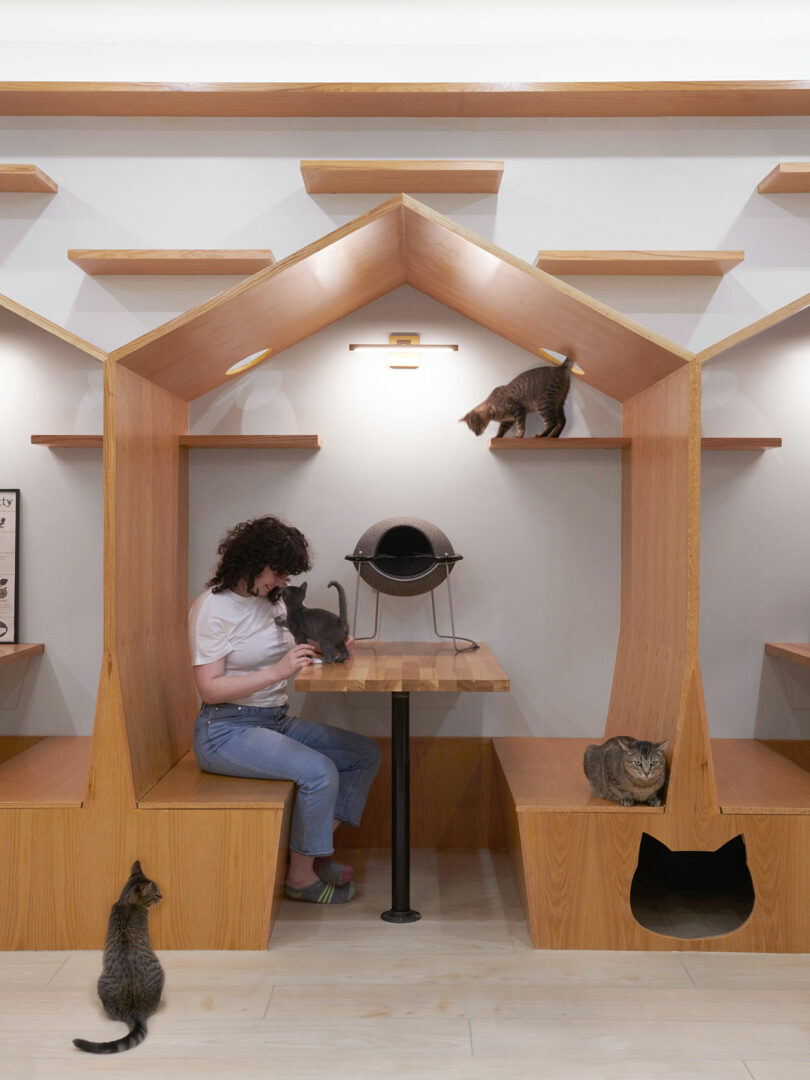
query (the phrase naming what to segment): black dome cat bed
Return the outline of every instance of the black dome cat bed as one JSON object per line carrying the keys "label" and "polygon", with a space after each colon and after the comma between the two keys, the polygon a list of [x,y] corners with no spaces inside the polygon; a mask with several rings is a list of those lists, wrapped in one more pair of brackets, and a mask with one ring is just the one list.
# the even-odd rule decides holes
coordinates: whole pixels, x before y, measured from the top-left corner
{"label": "black dome cat bed", "polygon": [[[437,527],[424,519],[412,517],[392,517],[378,522],[364,532],[351,555],[345,557],[354,564],[358,573],[355,597],[353,635],[356,640],[370,640],[377,637],[379,617],[379,598],[381,593],[396,596],[416,596],[430,591],[434,631],[439,638],[451,640],[457,652],[479,647],[475,641],[456,635],[450,580],[450,573],[454,565],[464,557],[455,553],[447,536]],[[373,633],[366,637],[356,637],[360,578],[376,591],[375,621]],[[451,635],[441,634],[437,628],[434,589],[444,581],[447,585],[451,627]],[[458,641],[468,642],[466,646],[460,647]]]}

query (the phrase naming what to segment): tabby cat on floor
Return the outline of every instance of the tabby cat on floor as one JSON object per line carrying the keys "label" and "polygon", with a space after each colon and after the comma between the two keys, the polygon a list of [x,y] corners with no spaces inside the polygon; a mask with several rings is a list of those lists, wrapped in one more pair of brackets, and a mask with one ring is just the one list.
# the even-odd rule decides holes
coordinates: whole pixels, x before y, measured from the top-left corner
{"label": "tabby cat on floor", "polygon": [[148,907],[162,899],[158,886],[143,874],[140,863],[136,861],[118,900],[111,909],[103,958],[103,969],[97,985],[98,993],[109,1018],[126,1023],[130,1029],[128,1034],[117,1040],[101,1043],[78,1039],[73,1040],[74,1045],[87,1052],[99,1054],[117,1053],[137,1046],[147,1035],[146,1021],[158,1008],[164,981],[164,972],[151,946],[148,928]]}
{"label": "tabby cat on floor", "polygon": [[517,438],[524,438],[527,413],[538,412],[545,425],[544,429],[533,437],[557,438],[561,433],[566,423],[564,404],[570,388],[570,370],[574,360],[567,357],[559,366],[541,366],[522,373],[506,384],[495,387],[486,399],[460,419],[478,436],[482,434],[491,421],[499,422],[496,438],[502,438],[515,425]]}
{"label": "tabby cat on floor", "polygon": [[631,806],[635,803],[645,803],[651,806],[661,806],[661,800],[659,794],[665,784],[667,775],[667,763],[663,752],[668,740],[657,742],[638,740],[630,736],[615,736],[600,745],[588,745],[584,757],[584,770],[595,796],[601,798],[619,802],[623,806]]}

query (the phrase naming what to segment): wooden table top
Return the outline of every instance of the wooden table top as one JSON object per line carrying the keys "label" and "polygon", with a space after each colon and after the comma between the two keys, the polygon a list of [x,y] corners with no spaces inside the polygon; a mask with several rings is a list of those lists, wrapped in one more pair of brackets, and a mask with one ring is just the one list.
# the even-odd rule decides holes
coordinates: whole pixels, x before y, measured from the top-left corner
{"label": "wooden table top", "polygon": [[329,691],[334,692],[357,691],[455,691],[504,692],[509,690],[509,679],[485,644],[481,643],[478,649],[457,653],[451,642],[372,642],[355,643],[352,658],[345,662],[326,665],[309,665],[295,677],[294,689],[298,691]]}

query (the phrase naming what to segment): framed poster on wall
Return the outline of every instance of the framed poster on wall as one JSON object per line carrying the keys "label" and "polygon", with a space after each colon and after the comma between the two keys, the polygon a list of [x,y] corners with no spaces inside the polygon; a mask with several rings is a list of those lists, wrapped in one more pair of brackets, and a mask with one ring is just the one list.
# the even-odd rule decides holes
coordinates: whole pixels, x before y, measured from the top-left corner
{"label": "framed poster on wall", "polygon": [[20,493],[19,489],[0,489],[0,644],[18,644],[18,571],[19,559],[18,550]]}

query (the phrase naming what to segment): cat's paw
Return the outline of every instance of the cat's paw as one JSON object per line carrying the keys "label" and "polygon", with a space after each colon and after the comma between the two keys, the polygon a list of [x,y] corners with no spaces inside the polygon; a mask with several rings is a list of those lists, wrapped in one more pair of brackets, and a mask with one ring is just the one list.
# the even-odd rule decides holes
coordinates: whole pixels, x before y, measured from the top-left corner
{"label": "cat's paw", "polygon": [[657,807],[662,805],[661,799],[656,795],[648,799],[647,802],[649,806]]}
{"label": "cat's paw", "polygon": [[620,804],[625,807],[630,807],[634,805],[634,800],[631,798],[625,796],[620,800]]}

